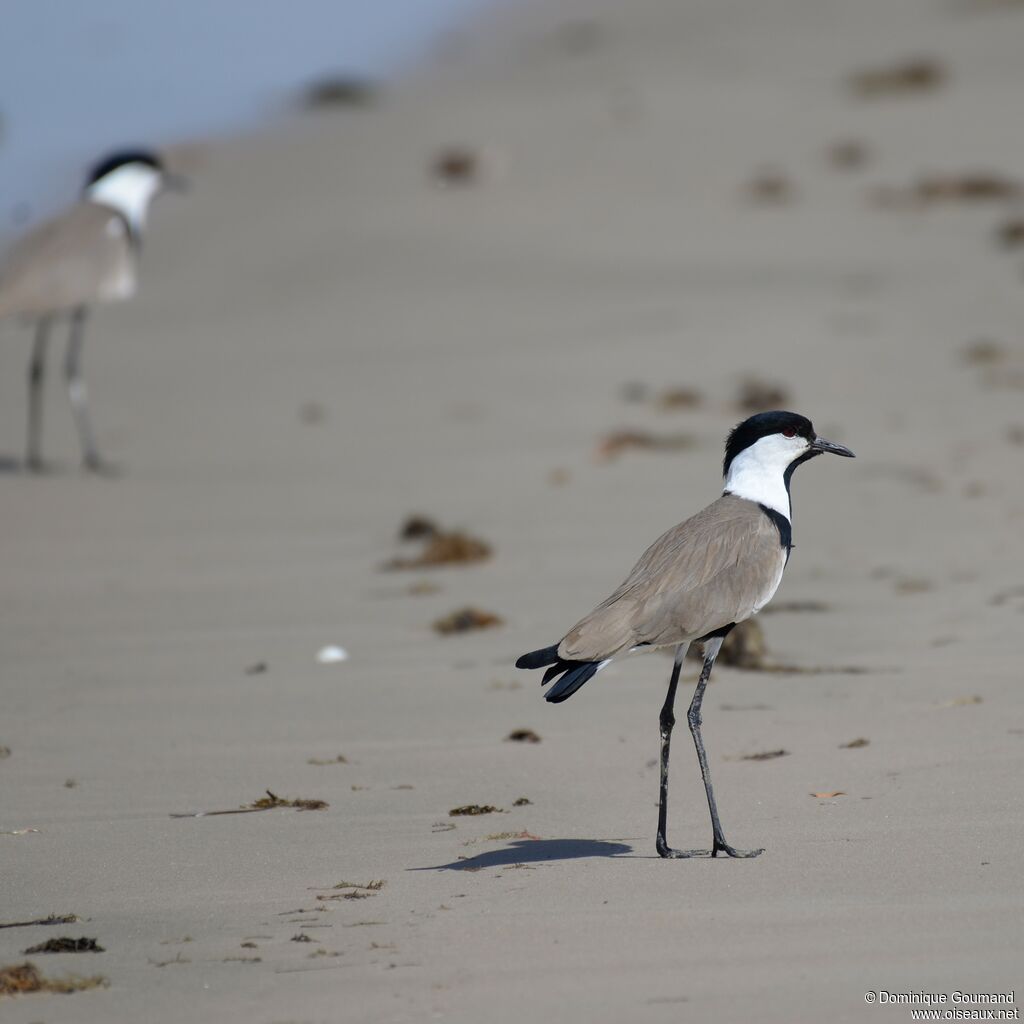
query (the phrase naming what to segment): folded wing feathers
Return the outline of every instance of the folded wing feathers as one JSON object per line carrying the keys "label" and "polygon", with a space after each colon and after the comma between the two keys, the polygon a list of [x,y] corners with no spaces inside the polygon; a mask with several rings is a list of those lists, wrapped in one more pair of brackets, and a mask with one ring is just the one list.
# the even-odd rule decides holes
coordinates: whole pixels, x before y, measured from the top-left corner
{"label": "folded wing feathers", "polygon": [[546,668],[542,686],[560,677],[545,696],[548,701],[559,703],[573,694],[597,672],[603,662],[638,645],[665,646],[696,638],[749,616],[777,581],[785,556],[776,526],[755,503],[726,494],[697,515],[668,531],[646,550],[620,588],[568,632],[559,644],[523,655],[516,663],[519,668]]}
{"label": "folded wing feathers", "polygon": [[559,646],[558,654],[566,660],[601,661],[638,644],[666,645],[701,636],[732,621],[739,621],[749,615],[774,577],[782,552],[776,527],[754,503],[726,494],[700,513],[664,534],[644,553],[624,583],[608,599],[571,629]]}

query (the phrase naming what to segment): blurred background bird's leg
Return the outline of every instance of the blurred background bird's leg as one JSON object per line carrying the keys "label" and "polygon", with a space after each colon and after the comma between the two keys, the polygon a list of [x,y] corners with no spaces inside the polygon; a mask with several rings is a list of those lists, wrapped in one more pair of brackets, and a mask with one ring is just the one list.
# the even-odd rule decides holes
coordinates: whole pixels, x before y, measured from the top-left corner
{"label": "blurred background bird's leg", "polygon": [[37,323],[28,375],[28,427],[26,453],[26,468],[34,473],[43,470],[41,450],[42,415],[46,351],[51,325],[51,317],[45,315]]}
{"label": "blurred background bird's leg", "polygon": [[700,728],[702,723],[701,708],[704,692],[714,664],[725,636],[716,636],[704,641],[704,661],[702,669],[687,716],[690,729],[693,736],[707,796],[713,829],[713,845],[711,854],[714,858],[720,851],[731,857],[745,858],[757,856],[764,851],[760,849],[744,851],[733,848],[726,842],[720,822],[713,791],[707,759]]}
{"label": "blurred background bird's leg", "polygon": [[82,372],[81,364],[84,328],[87,312],[85,306],[79,306],[72,315],[71,327],[65,363],[65,373],[72,410],[82,449],[84,466],[90,471],[101,473],[108,471],[109,467],[100,457],[88,412],[86,386]]}

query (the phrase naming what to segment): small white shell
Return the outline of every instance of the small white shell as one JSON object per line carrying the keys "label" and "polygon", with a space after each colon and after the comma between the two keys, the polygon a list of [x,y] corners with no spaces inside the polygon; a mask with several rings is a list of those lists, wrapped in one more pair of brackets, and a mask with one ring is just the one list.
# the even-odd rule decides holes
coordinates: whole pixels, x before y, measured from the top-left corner
{"label": "small white shell", "polygon": [[326,665],[339,663],[345,661],[349,658],[348,652],[342,647],[334,645],[329,645],[320,649],[317,655],[317,659],[320,664]]}

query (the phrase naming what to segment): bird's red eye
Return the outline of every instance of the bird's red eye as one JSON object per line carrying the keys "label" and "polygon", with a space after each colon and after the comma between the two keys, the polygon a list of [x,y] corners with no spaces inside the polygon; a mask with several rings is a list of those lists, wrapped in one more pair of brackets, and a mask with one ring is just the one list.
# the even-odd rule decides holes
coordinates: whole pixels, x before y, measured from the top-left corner
{"label": "bird's red eye", "polygon": [[796,436],[796,430],[790,426],[789,428],[785,428],[782,432],[786,438],[792,438]]}

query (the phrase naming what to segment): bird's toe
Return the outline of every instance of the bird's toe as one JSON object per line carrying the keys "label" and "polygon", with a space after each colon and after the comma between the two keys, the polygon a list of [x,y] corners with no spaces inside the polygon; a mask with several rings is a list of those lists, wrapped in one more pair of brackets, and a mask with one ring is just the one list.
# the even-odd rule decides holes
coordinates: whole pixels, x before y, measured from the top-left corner
{"label": "bird's toe", "polygon": [[742,859],[747,858],[753,858],[758,856],[764,852],[763,848],[748,850],[741,850],[734,848],[727,844],[721,844],[716,842],[711,855],[717,857],[718,853],[723,853],[729,857]]}

